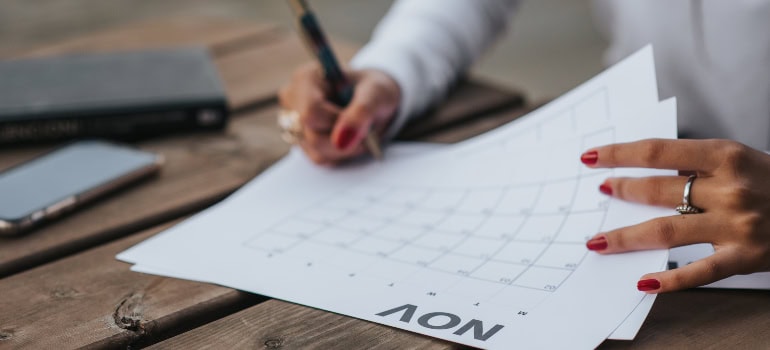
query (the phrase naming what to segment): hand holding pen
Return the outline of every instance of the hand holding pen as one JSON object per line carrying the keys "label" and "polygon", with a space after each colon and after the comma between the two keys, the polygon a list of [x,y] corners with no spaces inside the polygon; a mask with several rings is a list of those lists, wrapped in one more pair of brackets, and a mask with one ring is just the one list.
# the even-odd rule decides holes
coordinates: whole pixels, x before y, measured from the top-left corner
{"label": "hand holding pen", "polygon": [[312,160],[319,164],[332,165],[366,153],[379,157],[379,142],[377,136],[382,134],[394,116],[400,101],[400,89],[394,80],[386,74],[375,70],[343,71],[338,64],[316,21],[303,2],[294,0],[292,4],[299,17],[300,26],[308,45],[321,64],[316,63],[304,65],[296,70],[290,82],[279,91],[279,99],[282,106],[286,111],[282,112],[280,123],[284,129],[284,138],[293,143],[298,143]]}

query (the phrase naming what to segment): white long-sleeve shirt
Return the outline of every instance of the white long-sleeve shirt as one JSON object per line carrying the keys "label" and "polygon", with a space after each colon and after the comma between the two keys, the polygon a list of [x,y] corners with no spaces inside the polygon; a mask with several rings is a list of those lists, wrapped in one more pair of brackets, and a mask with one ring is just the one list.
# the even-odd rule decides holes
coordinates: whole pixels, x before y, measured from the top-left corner
{"label": "white long-sleeve shirt", "polygon": [[[593,0],[599,26],[611,41],[605,57],[609,65],[648,44],[653,43],[661,99],[677,95],[679,110],[679,130],[689,137],[732,139],[760,149],[770,149],[770,0],[698,0],[682,1],[660,0],[629,1],[625,0]],[[403,90],[399,112],[390,131],[391,137],[409,120],[442,98],[451,85],[505,29],[517,6],[518,0],[398,0],[378,25],[370,42],[356,56],[350,64],[354,67],[379,69],[391,75]]]}

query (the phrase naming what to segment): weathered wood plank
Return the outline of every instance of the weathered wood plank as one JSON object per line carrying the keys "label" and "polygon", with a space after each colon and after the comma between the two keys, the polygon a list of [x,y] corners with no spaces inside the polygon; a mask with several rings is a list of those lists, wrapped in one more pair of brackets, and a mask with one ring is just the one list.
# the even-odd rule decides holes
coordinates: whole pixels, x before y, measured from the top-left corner
{"label": "weathered wood plank", "polygon": [[417,334],[373,323],[277,300],[271,300],[249,308],[152,346],[150,349],[184,349],[188,348],[205,349],[254,349],[258,348],[277,349],[457,349],[462,347],[456,344]]}
{"label": "weathered wood plank", "polygon": [[659,295],[652,310],[636,338],[633,342],[619,341],[605,341],[599,349],[767,349],[770,343],[770,293],[766,291],[699,289]]}
{"label": "weathered wood plank", "polygon": [[169,226],[167,224],[86,252],[1,280],[0,317],[0,349],[67,349],[84,347],[101,348],[129,347],[153,342],[206,323],[262,301],[261,297],[214,285],[146,275],[129,271],[128,265],[114,259],[115,254]]}
{"label": "weathered wood plank", "polygon": [[114,29],[82,36],[77,38],[43,46],[20,55],[18,57],[33,57],[77,53],[89,53],[160,48],[179,46],[206,46],[215,53],[229,51],[234,45],[238,48],[253,46],[264,40],[272,40],[278,27],[272,24],[210,18],[174,18],[168,19],[134,23]]}
{"label": "weathered wood plank", "polygon": [[497,111],[523,107],[525,103],[524,96],[516,92],[497,87],[480,80],[465,80],[454,88],[439,109],[428,112],[423,118],[419,118],[405,127],[397,138],[403,140],[412,140],[430,138],[431,135],[443,135],[445,130],[451,133],[455,130],[462,130],[465,123],[469,125],[478,123],[482,119],[486,119],[494,116]]}
{"label": "weathered wood plank", "polygon": [[[435,341],[430,343],[425,337],[375,324],[276,300],[270,300],[157,344],[154,348],[225,348],[240,349],[262,347],[268,343],[277,344],[274,348],[290,349],[301,348],[326,348],[333,347],[350,349],[377,348],[450,348],[457,345]],[[692,290],[661,295],[635,341],[605,341],[599,349],[728,349],[735,348],[756,349],[765,348],[770,342],[770,326],[768,293],[763,291],[709,290]]]}

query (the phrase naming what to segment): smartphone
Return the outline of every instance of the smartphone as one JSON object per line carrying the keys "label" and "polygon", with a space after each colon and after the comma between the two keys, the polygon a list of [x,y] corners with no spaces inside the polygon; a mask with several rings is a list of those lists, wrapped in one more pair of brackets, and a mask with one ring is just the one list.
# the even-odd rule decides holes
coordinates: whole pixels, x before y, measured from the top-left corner
{"label": "smartphone", "polygon": [[162,156],[121,145],[103,141],[80,141],[68,145],[8,169],[0,173],[0,235],[17,235],[74,209],[79,206],[158,172],[163,162]]}

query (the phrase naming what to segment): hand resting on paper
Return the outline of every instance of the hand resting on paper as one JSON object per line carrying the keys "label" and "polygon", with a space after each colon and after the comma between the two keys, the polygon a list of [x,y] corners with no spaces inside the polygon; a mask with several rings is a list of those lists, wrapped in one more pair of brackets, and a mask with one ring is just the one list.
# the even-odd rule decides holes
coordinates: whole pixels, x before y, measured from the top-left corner
{"label": "hand resting on paper", "polygon": [[282,108],[298,112],[302,131],[297,142],[310,159],[317,164],[332,165],[365,153],[363,141],[370,127],[378,134],[382,135],[389,125],[395,114],[400,102],[400,89],[397,83],[385,73],[375,70],[347,71],[347,75],[356,85],[351,103],[345,108],[339,106],[330,101],[332,89],[324,78],[323,73],[317,64],[306,64],[295,71],[292,78],[279,92],[279,100]]}
{"label": "hand resting on paper", "polygon": [[[647,274],[641,277],[637,288],[648,293],[661,293],[704,285],[730,276],[770,270],[770,156],[736,142],[725,140],[660,140],[655,139],[600,147],[589,150],[582,155],[581,162],[593,168],[638,167],[678,170],[697,174],[691,185],[690,204],[703,212],[659,218],[636,225],[598,234],[586,243],[588,248],[602,254],[610,254],[638,250],[668,248],[698,243],[711,243],[716,251],[713,255],[674,270]],[[689,176],[661,176],[642,178],[609,178],[600,187],[600,192],[624,200],[674,209],[683,202],[683,192]]]}

